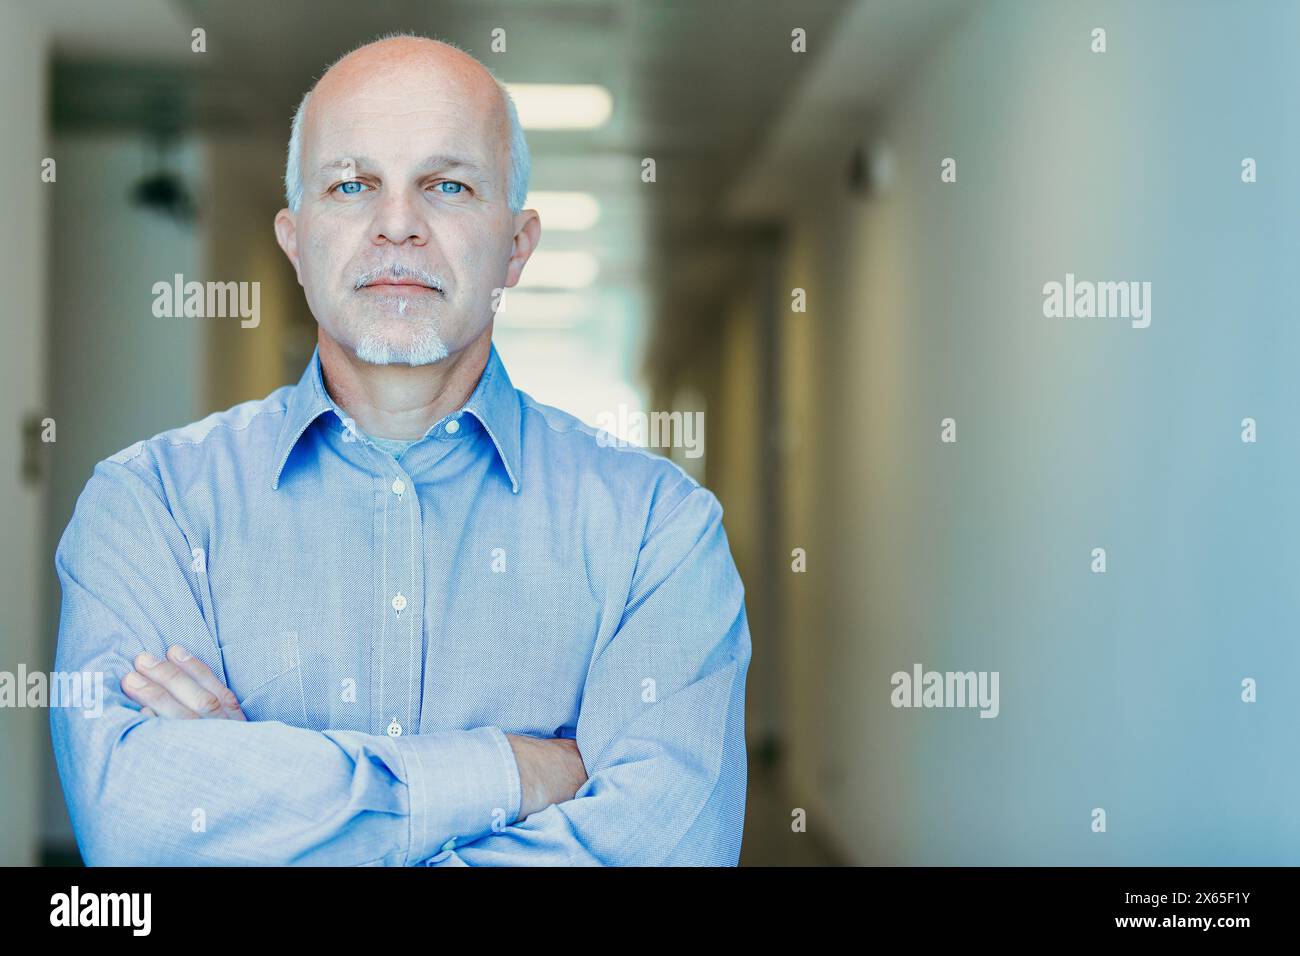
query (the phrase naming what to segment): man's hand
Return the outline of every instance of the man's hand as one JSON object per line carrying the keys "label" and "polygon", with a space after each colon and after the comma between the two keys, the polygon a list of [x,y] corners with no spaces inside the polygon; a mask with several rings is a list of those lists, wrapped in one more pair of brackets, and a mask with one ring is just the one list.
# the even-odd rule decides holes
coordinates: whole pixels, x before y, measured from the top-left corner
{"label": "man's hand", "polygon": [[176,644],[168,649],[167,660],[160,661],[147,652],[136,656],[134,670],[124,677],[121,686],[128,698],[142,705],[141,714],[176,719],[221,719],[246,721],[236,696],[218,680],[209,667]]}
{"label": "man's hand", "polygon": [[573,799],[577,791],[588,779],[585,766],[576,744],[573,740],[564,738],[540,738],[510,734],[506,734],[515,756],[521,783],[521,806],[518,816],[520,820],[555,803],[560,803]]}

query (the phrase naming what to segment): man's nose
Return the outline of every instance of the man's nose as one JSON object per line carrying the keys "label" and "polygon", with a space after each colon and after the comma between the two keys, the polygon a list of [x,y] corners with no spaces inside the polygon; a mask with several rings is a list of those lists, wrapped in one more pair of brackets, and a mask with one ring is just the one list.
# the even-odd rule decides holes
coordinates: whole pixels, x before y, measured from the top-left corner
{"label": "man's nose", "polygon": [[380,200],[374,207],[375,213],[372,240],[376,245],[386,242],[400,245],[408,242],[418,246],[424,245],[428,238],[428,227],[420,197],[404,192],[393,191],[381,195]]}

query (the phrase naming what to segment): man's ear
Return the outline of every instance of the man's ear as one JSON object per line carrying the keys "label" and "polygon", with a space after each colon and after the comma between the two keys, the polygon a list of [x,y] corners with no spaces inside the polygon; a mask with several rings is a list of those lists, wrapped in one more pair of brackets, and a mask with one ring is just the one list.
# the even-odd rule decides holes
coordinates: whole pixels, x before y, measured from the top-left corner
{"label": "man's ear", "polygon": [[290,210],[283,208],[277,214],[274,221],[274,227],[277,241],[293,267],[298,281],[301,287],[302,283],[298,252],[296,224],[296,218]]}
{"label": "man's ear", "polygon": [[540,216],[535,210],[525,209],[518,213],[516,230],[505,283],[506,288],[515,286],[518,282],[525,264],[539,243],[541,233]]}

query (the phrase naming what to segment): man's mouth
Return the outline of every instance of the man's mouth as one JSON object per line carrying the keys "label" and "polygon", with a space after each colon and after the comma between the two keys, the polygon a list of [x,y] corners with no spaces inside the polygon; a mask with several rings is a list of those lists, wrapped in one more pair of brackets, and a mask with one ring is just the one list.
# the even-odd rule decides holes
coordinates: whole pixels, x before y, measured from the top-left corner
{"label": "man's mouth", "polygon": [[367,289],[383,294],[407,296],[435,293],[445,295],[443,280],[437,274],[419,267],[395,264],[369,271],[356,276],[353,289],[360,291]]}
{"label": "man's mouth", "polygon": [[381,292],[406,294],[415,293],[435,293],[440,291],[418,281],[405,279],[386,279],[364,285],[362,288]]}

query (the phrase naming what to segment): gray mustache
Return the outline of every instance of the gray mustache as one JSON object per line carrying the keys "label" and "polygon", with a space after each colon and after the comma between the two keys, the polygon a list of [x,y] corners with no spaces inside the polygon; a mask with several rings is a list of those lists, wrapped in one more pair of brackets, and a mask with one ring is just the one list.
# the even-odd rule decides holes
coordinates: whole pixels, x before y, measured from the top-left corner
{"label": "gray mustache", "polygon": [[354,291],[373,283],[382,278],[391,279],[414,279],[422,284],[441,292],[445,292],[445,285],[441,277],[436,274],[420,268],[398,264],[393,264],[364,272],[354,276]]}

